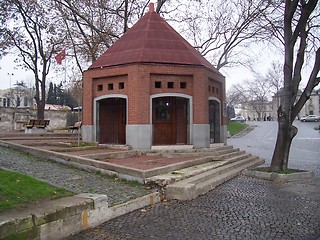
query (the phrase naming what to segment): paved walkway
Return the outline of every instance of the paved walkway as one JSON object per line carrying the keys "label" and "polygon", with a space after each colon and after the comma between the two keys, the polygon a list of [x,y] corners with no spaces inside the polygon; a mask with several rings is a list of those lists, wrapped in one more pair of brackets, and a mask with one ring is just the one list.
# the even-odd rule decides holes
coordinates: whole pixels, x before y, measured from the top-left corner
{"label": "paved walkway", "polygon": [[240,176],[192,201],[171,201],[160,203],[155,206],[133,212],[105,223],[96,228],[89,230],[68,238],[68,240],[93,239],[170,239],[174,240],[181,239],[247,239],[282,239],[312,240],[320,239],[320,187],[319,182],[310,181],[281,184]]}
{"label": "paved walkway", "polygon": [[126,184],[117,180],[117,181],[112,178],[88,172],[56,163],[52,161],[49,161],[2,147],[0,147],[0,168],[4,168],[26,174],[33,177],[46,181],[53,185],[61,187],[76,193],[93,193],[106,194],[108,197],[108,202],[111,206],[122,203],[135,198],[146,195],[152,191],[140,185],[132,185]]}

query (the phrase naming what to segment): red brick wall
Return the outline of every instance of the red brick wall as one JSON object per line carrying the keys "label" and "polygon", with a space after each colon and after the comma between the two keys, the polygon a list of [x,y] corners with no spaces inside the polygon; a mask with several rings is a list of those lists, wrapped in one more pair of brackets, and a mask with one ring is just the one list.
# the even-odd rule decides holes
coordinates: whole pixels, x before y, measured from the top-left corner
{"label": "red brick wall", "polygon": [[[83,125],[93,125],[93,98],[108,94],[123,94],[128,96],[128,124],[150,124],[150,95],[161,93],[179,93],[193,96],[193,124],[207,124],[209,119],[208,114],[208,96],[214,96],[220,99],[222,104],[225,100],[225,83],[224,77],[203,67],[159,64],[133,64],[129,65],[89,70],[84,73],[83,96]],[[219,88],[219,93],[208,92],[209,85]],[[155,81],[161,81],[162,88],[155,88]],[[186,88],[181,88],[180,82],[186,82]],[[168,88],[168,82],[173,82],[173,88]],[[119,88],[119,83],[124,83],[124,89]],[[113,90],[108,88],[108,84],[113,84]]]}

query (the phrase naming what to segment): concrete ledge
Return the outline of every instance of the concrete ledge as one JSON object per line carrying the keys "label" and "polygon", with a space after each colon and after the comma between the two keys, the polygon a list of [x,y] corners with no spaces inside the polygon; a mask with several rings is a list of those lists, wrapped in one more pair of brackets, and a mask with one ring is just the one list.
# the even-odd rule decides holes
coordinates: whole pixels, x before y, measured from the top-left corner
{"label": "concrete ledge", "polygon": [[313,173],[312,172],[304,171],[288,174],[281,174],[273,172],[260,171],[253,169],[246,169],[242,171],[242,173],[243,175],[256,178],[261,179],[272,181],[281,182],[287,182],[291,181],[302,180],[307,179],[313,177]]}
{"label": "concrete ledge", "polygon": [[138,209],[157,203],[161,201],[160,193],[156,192],[130,201],[126,203],[108,208],[108,199],[106,195],[94,194],[81,194],[71,197],[67,197],[52,201],[47,201],[37,205],[33,208],[20,211],[13,210],[2,213],[0,217],[0,239],[39,239],[43,240],[62,239],[86,229],[95,227],[106,221]]}
{"label": "concrete ledge", "polygon": [[30,129],[26,128],[25,131],[26,134],[42,134],[47,133],[47,130],[46,129],[38,128],[32,128]]}

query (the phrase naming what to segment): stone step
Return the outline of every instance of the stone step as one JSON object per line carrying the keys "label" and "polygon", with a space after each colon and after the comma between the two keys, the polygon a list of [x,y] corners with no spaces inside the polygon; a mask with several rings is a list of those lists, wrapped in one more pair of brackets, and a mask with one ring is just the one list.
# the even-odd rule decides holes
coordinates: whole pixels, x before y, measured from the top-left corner
{"label": "stone step", "polygon": [[234,158],[233,157],[237,158],[236,157],[246,152],[242,151],[238,150],[240,149],[234,149],[233,151],[229,150],[230,151],[225,151],[223,154],[219,153],[218,155],[218,159],[222,160]]}
{"label": "stone step", "polygon": [[154,151],[156,150],[152,150],[142,151],[147,155],[160,155],[167,158],[188,157],[201,157],[212,156],[216,156],[229,152],[234,151],[233,147],[231,146],[218,146],[216,147],[200,149],[168,149],[160,150]]}
{"label": "stone step", "polygon": [[242,151],[238,151],[238,154],[226,160],[219,160],[211,158],[212,159],[203,158],[206,159],[201,162],[199,158],[199,160],[196,165],[189,166],[159,175],[151,177],[145,179],[145,184],[157,185],[161,187],[163,187],[169,184],[180,181],[187,178],[197,175],[222,166],[242,159],[250,157],[252,155]]}
{"label": "stone step", "polygon": [[239,169],[237,168],[247,165],[249,162],[249,164],[257,159],[258,159],[258,157],[252,156],[248,156],[248,157],[234,161],[212,170],[205,172],[196,176],[192,179],[191,177],[189,180],[189,182],[200,185],[204,182],[216,176],[218,176],[224,174],[224,173],[234,169]]}
{"label": "stone step", "polygon": [[241,173],[241,171],[247,168],[248,168],[262,164],[261,159],[257,158],[255,159],[251,161],[247,161],[246,163],[239,166],[235,168],[229,170],[225,172],[221,172],[221,174],[217,175],[212,178],[210,178],[206,181],[199,182],[196,187],[195,197],[204,194],[213,189],[217,186],[237,176]]}
{"label": "stone step", "polygon": [[265,161],[255,156],[250,156],[250,155],[240,160],[236,160],[234,159],[230,162],[219,167],[204,172],[189,178],[180,181],[166,186],[165,190],[165,198],[169,199],[188,200],[194,199],[200,195],[204,194],[221,184],[240,174],[243,169],[244,169],[262,164]]}

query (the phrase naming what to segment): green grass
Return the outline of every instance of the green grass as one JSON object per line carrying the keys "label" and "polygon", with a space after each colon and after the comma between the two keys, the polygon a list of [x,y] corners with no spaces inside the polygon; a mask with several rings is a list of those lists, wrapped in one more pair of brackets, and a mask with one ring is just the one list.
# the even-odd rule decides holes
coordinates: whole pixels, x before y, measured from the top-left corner
{"label": "green grass", "polygon": [[240,132],[246,128],[247,126],[247,124],[243,123],[233,122],[229,122],[228,126],[227,124],[227,129],[229,132],[231,136],[232,136]]}
{"label": "green grass", "polygon": [[28,176],[21,174],[13,172],[5,171],[1,169],[0,170],[0,212],[8,209],[17,208],[22,208],[28,204],[33,203],[40,200],[47,199],[55,199],[60,198],[66,196],[70,196],[74,194],[62,188],[54,187],[46,183]]}

